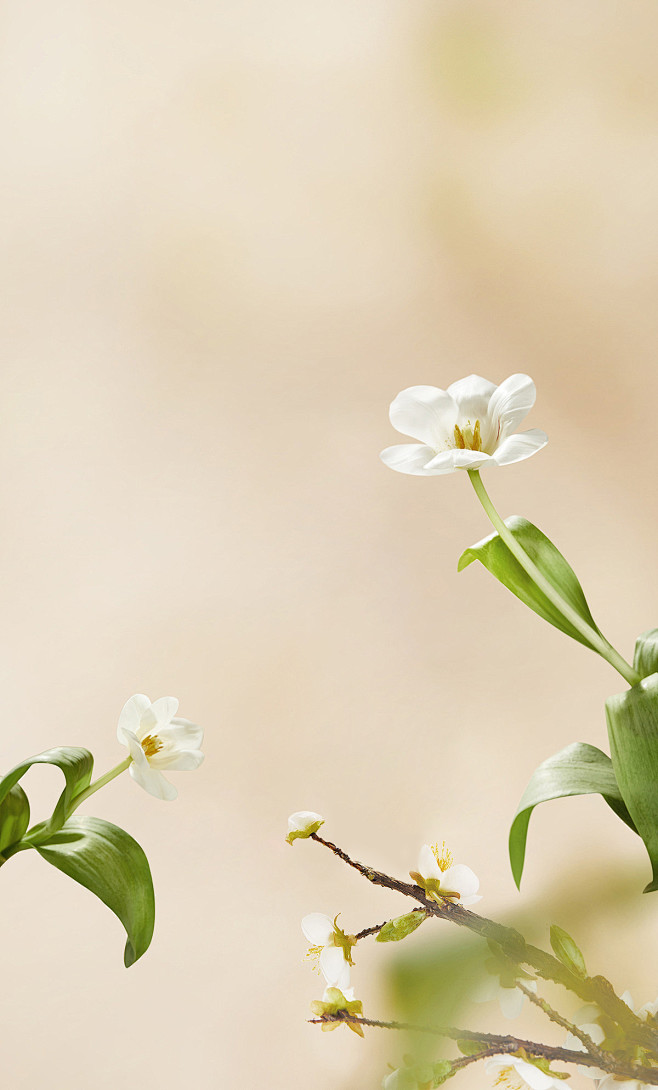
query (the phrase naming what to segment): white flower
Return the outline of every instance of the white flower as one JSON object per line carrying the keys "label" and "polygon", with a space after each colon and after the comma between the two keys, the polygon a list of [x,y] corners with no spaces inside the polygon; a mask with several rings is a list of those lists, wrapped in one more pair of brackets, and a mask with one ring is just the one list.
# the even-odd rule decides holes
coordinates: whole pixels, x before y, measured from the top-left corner
{"label": "white flower", "polygon": [[127,701],[122,710],[117,729],[117,735],[120,742],[128,747],[132,761],[128,769],[134,780],[150,794],[157,798],[170,801],[177,797],[177,789],[162,775],[162,770],[194,770],[203,762],[203,754],[200,749],[203,738],[202,728],[184,719],[174,717],[178,708],[178,700],[172,697],[162,697],[152,703],[144,694],[136,694]]}
{"label": "white flower", "polygon": [[[497,975],[489,975],[471,998],[476,1003],[488,1002],[497,999],[502,1013],[507,1019],[514,1019],[520,1015],[526,1000],[525,994],[516,986],[508,987],[502,986]],[[537,993],[537,982],[533,980],[524,980],[524,984],[533,992]]]}
{"label": "white flower", "polygon": [[[595,1044],[599,1045],[605,1040],[605,1032],[601,1024],[603,1013],[596,1004],[589,1004],[580,1008],[572,1017],[572,1022],[585,1033],[591,1037]],[[619,1080],[604,1070],[590,1066],[580,1065],[575,1068],[578,1073],[591,1078],[597,1083],[597,1090],[623,1090],[641,1090],[649,1085],[636,1080]],[[620,997],[625,1004],[642,1019],[646,1021],[655,1017],[658,1012],[658,999],[643,1006],[636,1011],[631,994],[627,989]],[[563,1046],[576,1051],[586,1051],[585,1045],[574,1034],[568,1033]]]}
{"label": "white flower", "polygon": [[562,1087],[562,1080],[552,1077],[538,1067],[512,1055],[504,1055],[486,1060],[485,1069],[488,1073],[497,1075],[496,1084],[500,1084],[508,1090],[523,1090],[527,1086],[534,1090],[548,1090],[552,1087],[557,1088]]}
{"label": "white flower", "polygon": [[307,838],[319,830],[324,821],[321,815],[314,812],[302,811],[290,815],[288,819],[288,834],[286,838],[287,842],[292,845],[293,841],[298,838]]}
{"label": "white flower", "polygon": [[430,386],[416,386],[403,390],[390,405],[390,420],[396,430],[420,440],[420,444],[405,444],[387,448],[381,454],[382,461],[391,468],[404,473],[418,475],[439,475],[462,469],[478,469],[486,465],[506,465],[525,459],[541,449],[549,441],[544,432],[535,428],[517,435],[511,435],[534,405],[536,394],[534,383],[527,375],[513,374],[498,387],[475,374],[451,384],[446,391]]}
{"label": "white flower", "polygon": [[419,854],[418,870],[409,874],[434,900],[447,899],[465,906],[471,905],[482,899],[477,893],[480,881],[470,868],[462,864],[453,865],[451,852],[446,849],[444,841],[441,849],[437,846],[423,845]]}
{"label": "white flower", "polygon": [[328,986],[338,988],[344,995],[350,984],[351,948],[355,943],[354,936],[347,936],[336,924],[337,917],[333,920],[325,914],[311,913],[304,917],[301,924],[304,935],[311,945],[307,956],[313,959],[318,959],[319,968],[324,976]]}

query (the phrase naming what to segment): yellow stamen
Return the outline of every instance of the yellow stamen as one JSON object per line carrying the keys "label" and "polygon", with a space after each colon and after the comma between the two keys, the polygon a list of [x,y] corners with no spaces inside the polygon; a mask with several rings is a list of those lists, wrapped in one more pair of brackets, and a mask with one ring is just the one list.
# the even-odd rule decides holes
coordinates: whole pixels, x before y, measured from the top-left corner
{"label": "yellow stamen", "polygon": [[501,1069],[493,1085],[502,1087],[506,1090],[522,1090],[524,1083],[513,1066],[508,1066]]}
{"label": "yellow stamen", "polygon": [[480,421],[477,419],[475,425],[473,432],[473,437],[471,447],[474,451],[481,451],[482,447],[481,444]]}
{"label": "yellow stamen", "polygon": [[141,740],[141,745],[147,758],[154,756],[157,752],[163,748],[163,742],[159,739],[157,735],[148,735]]}
{"label": "yellow stamen", "polygon": [[430,847],[434,855],[438,865],[441,871],[446,871],[452,866],[454,857],[450,850],[446,848],[445,840],[439,849],[438,842]]}
{"label": "yellow stamen", "polygon": [[323,946],[310,946],[304,957],[316,963],[312,966],[312,970],[320,975],[320,966],[319,961]]}
{"label": "yellow stamen", "polygon": [[459,426],[455,425],[454,431],[454,435],[456,446],[460,449],[465,449],[466,446],[463,434]]}
{"label": "yellow stamen", "polygon": [[456,424],[454,428],[454,436],[455,446],[459,449],[468,449],[478,451],[482,451],[481,426],[478,418],[472,427],[469,419],[467,425],[461,428]]}

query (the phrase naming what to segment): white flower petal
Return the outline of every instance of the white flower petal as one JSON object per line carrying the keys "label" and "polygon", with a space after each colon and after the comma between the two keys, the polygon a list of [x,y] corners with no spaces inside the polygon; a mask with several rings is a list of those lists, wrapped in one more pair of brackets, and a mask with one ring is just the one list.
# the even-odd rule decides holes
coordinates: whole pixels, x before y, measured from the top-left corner
{"label": "white flower petal", "polygon": [[299,831],[305,831],[311,826],[319,822],[324,823],[324,820],[320,814],[308,811],[302,811],[291,814],[288,818],[288,832]]}
{"label": "white flower petal", "polygon": [[151,705],[149,698],[142,694],[135,694],[126,702],[120,714],[118,724],[117,732],[120,741],[123,741],[119,731],[125,728],[137,735],[141,722],[141,718],[144,713]]}
{"label": "white flower petal", "polygon": [[498,978],[488,973],[485,978],[480,982],[470,995],[470,1001],[477,1003],[483,1003],[492,1001],[498,999],[501,988]]}
{"label": "white flower petal", "polygon": [[402,391],[391,404],[389,414],[392,425],[403,434],[419,440],[436,449],[452,436],[458,415],[457,405],[449,393],[432,386],[415,386]]}
{"label": "white flower petal", "polygon": [[477,418],[481,420],[488,414],[490,400],[496,390],[496,386],[487,380],[473,374],[465,378],[452,383],[447,389],[447,393],[451,395],[458,405],[460,417],[466,420],[471,420],[474,425]]}
{"label": "white flower petal", "polygon": [[499,423],[499,434],[503,437],[516,429],[526,416],[535,403],[536,397],[536,390],[535,385],[531,378],[524,374],[514,374],[505,379],[492,395],[489,404],[489,412],[492,418]]}
{"label": "white flower petal", "polygon": [[501,987],[498,997],[501,1011],[504,1017],[511,1019],[517,1018],[521,1013],[526,997],[518,988],[505,988]]}
{"label": "white flower petal", "polygon": [[168,752],[165,748],[149,758],[149,762],[153,768],[162,769],[168,769],[174,771],[188,771],[197,769],[204,760],[204,754],[199,750],[176,750]]}
{"label": "white flower petal", "polygon": [[315,946],[325,946],[333,939],[334,931],[334,924],[332,919],[325,914],[317,913],[310,913],[303,918],[301,922],[302,929],[305,936],[310,943]]}
{"label": "white flower petal", "polygon": [[446,452],[441,452],[428,463],[425,468],[425,474],[444,473],[459,469],[476,469],[492,461],[492,457],[483,451],[478,451],[457,448]]}
{"label": "white flower petal", "polygon": [[510,464],[526,459],[544,447],[548,441],[547,435],[539,429],[530,429],[528,431],[510,436],[502,441],[492,455],[492,460],[499,466]]}
{"label": "white flower petal", "polygon": [[531,1090],[549,1090],[549,1088],[558,1085],[557,1080],[547,1074],[534,1065],[526,1062],[517,1058],[513,1058],[513,1065],[518,1073],[531,1088]]}
{"label": "white flower petal", "polygon": [[167,801],[173,801],[178,795],[177,789],[159,772],[151,767],[147,760],[143,765],[135,761],[129,766],[129,771],[132,777],[143,789],[156,798]]}
{"label": "white flower petal", "polygon": [[160,727],[168,726],[178,710],[179,703],[178,699],[171,697],[162,697],[155,700],[151,706],[151,711],[155,719],[155,723]]}
{"label": "white flower petal", "polygon": [[141,767],[148,763],[143,749],[138,739],[134,733],[126,728],[119,727],[117,732],[120,742],[128,747],[129,751],[134,763]]}
{"label": "white flower petal", "polygon": [[419,853],[417,870],[424,879],[442,879],[443,872],[442,872],[432,849],[429,845],[423,845]]}
{"label": "white flower petal", "polygon": [[461,864],[456,864],[446,870],[443,874],[441,882],[442,887],[449,891],[456,891],[460,894],[460,899],[464,904],[466,899],[470,900],[476,894],[479,887],[479,880],[472,870],[468,866]]}
{"label": "white flower petal", "polygon": [[386,466],[400,472],[415,475],[425,475],[424,466],[435,457],[435,450],[427,445],[413,444],[402,444],[389,447],[381,452],[380,457]]}
{"label": "white flower petal", "polygon": [[199,749],[203,741],[204,732],[203,728],[189,721],[181,719],[173,719],[169,725],[160,727],[157,732],[158,737],[164,742],[182,750],[192,750]]}
{"label": "white flower petal", "polygon": [[320,955],[319,964],[328,986],[338,987],[342,992],[344,987],[348,987],[350,982],[350,967],[345,958],[341,948],[333,946],[325,946]]}

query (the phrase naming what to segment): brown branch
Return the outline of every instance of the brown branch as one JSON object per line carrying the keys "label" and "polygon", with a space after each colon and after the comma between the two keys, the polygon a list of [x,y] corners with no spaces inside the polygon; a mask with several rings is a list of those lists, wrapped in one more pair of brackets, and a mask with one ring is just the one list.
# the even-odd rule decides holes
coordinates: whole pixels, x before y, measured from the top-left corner
{"label": "brown branch", "polygon": [[433,900],[417,885],[399,880],[353,859],[335,844],[314,833],[309,837],[327,848],[340,859],[372,883],[395,891],[413,899],[423,906],[428,914],[467,928],[485,939],[497,943],[508,957],[517,964],[531,965],[539,976],[559,984],[576,994],[585,1002],[594,1002],[624,1030],[630,1041],[658,1054],[658,1032],[640,1018],[618,997],[609,981],[601,976],[581,977],[571,972],[555,957],[527,942],[520,932],[490,920],[446,899],[440,903]]}
{"label": "brown branch", "polygon": [[[649,1068],[624,1063],[609,1053],[602,1053],[602,1061],[590,1054],[557,1046],[548,1045],[507,1035],[498,1035],[450,1027],[425,1026],[395,1021],[383,1021],[350,1014],[345,1010],[308,1020],[314,1024],[333,1022],[345,1022],[373,1028],[379,1028],[427,1034],[457,1041],[466,1040],[480,1042],[486,1047],[477,1053],[465,1058],[468,1063],[494,1055],[511,1055],[522,1050],[530,1055],[543,1057],[548,1060],[591,1067],[600,1067],[626,1079],[636,1079],[652,1085],[658,1085],[658,1068]],[[449,1062],[458,1067],[467,1066],[461,1058]]]}
{"label": "brown branch", "polygon": [[371,927],[366,928],[359,932],[354,935],[354,938],[358,941],[363,938],[367,937],[373,934],[377,934],[385,925],[389,921],[385,921],[380,925],[375,925]]}
{"label": "brown branch", "polygon": [[546,1014],[549,1019],[579,1039],[588,1053],[600,1061],[599,1066],[603,1067],[608,1055],[597,1046],[590,1036],[574,1023],[569,1021],[561,1015],[544,999],[537,995],[521,981],[517,979],[516,987],[527,997],[529,1001],[537,1006]]}

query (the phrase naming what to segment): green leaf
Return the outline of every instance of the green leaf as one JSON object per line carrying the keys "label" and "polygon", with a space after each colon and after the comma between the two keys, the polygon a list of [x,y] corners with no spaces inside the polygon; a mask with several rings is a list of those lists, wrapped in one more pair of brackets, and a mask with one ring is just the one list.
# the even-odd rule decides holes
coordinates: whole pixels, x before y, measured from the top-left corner
{"label": "green leaf", "polygon": [[[463,552],[458,562],[459,572],[477,559],[505,586],[525,604],[545,620],[587,647],[594,649],[591,643],[567,621],[553,603],[538,588],[513,555],[498,534],[496,531]],[[594,631],[601,635],[592,617],[579,581],[567,561],[549,539],[536,526],[520,516],[510,516],[504,522],[517,541],[544,576],[567,602]]]}
{"label": "green leaf", "polygon": [[30,809],[28,797],[19,785],[15,785],[8,792],[0,804],[0,854],[23,837],[29,824]]}
{"label": "green leaf", "polygon": [[524,866],[527,833],[530,817],[535,806],[546,801],[569,796],[598,793],[621,819],[634,831],[638,831],[628,810],[616,779],[611,758],[595,747],[585,743],[573,743],[542,763],[534,772],[520,802],[510,830],[509,839],[509,856],[515,883],[519,889]]}
{"label": "green leaf", "polygon": [[652,629],[642,634],[637,638],[635,647],[633,667],[642,679],[652,674],[658,672],[658,629]]}
{"label": "green leaf", "polygon": [[376,936],[376,941],[380,942],[399,941],[403,939],[416,930],[424,921],[427,917],[424,911],[413,910],[414,911],[389,921],[382,927]]}
{"label": "green leaf", "polygon": [[59,831],[46,842],[36,845],[36,849],[45,860],[95,894],[119,918],[127,933],[124,961],[127,968],[140,958],[149,947],[153,934],[155,907],[152,879],[148,861],[142,848],[127,832],[106,821],[92,817],[71,817]]}
{"label": "green leaf", "polygon": [[585,961],[581,951],[571,936],[562,928],[555,924],[550,927],[550,940],[552,948],[557,958],[573,973],[583,979],[587,976]]}
{"label": "green leaf", "polygon": [[50,819],[35,826],[25,839],[31,846],[35,846],[61,828],[65,820],[68,807],[72,798],[90,784],[93,767],[93,756],[88,750],[76,747],[57,747],[34,756],[14,767],[0,782],[0,804],[27,771],[36,764],[53,764],[64,773],[65,786]]}
{"label": "green leaf", "polygon": [[645,845],[652,865],[653,877],[643,892],[658,890],[658,758],[658,674],[654,673],[623,693],[610,697],[606,702],[606,714],[613,766],[618,784],[635,826]]}

